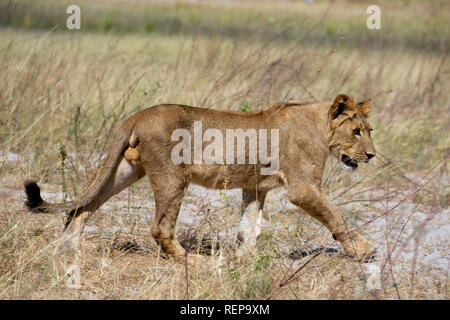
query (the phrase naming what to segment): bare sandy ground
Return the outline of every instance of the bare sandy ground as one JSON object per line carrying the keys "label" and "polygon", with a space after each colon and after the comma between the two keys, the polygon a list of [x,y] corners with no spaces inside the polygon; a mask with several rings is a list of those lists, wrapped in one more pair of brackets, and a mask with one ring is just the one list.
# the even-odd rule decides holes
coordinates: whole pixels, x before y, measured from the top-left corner
{"label": "bare sandy ground", "polygon": [[[416,203],[410,200],[409,195],[414,189],[393,189],[388,193],[392,196],[368,204],[363,201],[342,201],[344,197],[338,197],[334,201],[347,218],[350,229],[359,228],[377,247],[377,257],[366,266],[375,265],[381,272],[388,270],[393,279],[415,277],[431,286],[439,281],[447,282],[450,264],[449,255],[450,223],[449,219],[450,209]],[[293,267],[301,265],[310,253],[314,253],[323,248],[329,248],[328,255],[344,255],[341,246],[333,241],[327,230],[289,202],[285,189],[280,188],[269,192],[265,206],[265,216],[263,220],[263,237],[270,236],[273,240],[271,242]],[[183,202],[178,219],[177,232],[180,239],[185,245],[192,242],[189,238],[198,239],[200,234],[217,244],[214,250],[220,251],[222,247],[233,244],[238,228],[240,216],[241,195],[240,190],[209,190],[199,186],[191,185]],[[143,181],[135,188],[125,190],[105,203],[89,222],[85,230],[85,238],[106,237],[110,234],[120,231],[130,235],[130,241],[137,224],[146,230],[150,236],[150,227],[155,211],[155,204],[147,181]],[[15,176],[1,177],[0,196],[2,200],[17,204],[17,208],[22,208],[23,194]],[[55,202],[62,201],[63,196],[60,185],[41,184],[42,197],[48,201]],[[47,226],[48,229],[61,229],[65,218],[61,215],[53,218]],[[386,194],[377,190],[364,192],[365,199],[379,199]],[[258,250],[263,253],[272,248],[266,248],[266,242],[258,241]],[[107,213],[115,218],[105,223],[97,220]],[[342,193],[342,189],[338,189],[329,194],[332,199]],[[12,154],[7,161],[19,161]],[[448,181],[442,177],[441,185],[448,185]],[[355,293],[358,297],[358,290],[364,291],[364,288],[356,288]],[[411,179],[419,179],[414,175],[410,175]],[[359,178],[356,173],[354,180]]]}

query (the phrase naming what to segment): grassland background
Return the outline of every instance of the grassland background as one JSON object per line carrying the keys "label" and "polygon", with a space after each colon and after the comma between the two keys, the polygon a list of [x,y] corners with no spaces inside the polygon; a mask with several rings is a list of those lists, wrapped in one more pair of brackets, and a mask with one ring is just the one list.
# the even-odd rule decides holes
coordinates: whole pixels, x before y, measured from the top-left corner
{"label": "grassland background", "polygon": [[[112,226],[125,226],[129,232],[125,234],[106,232],[90,238],[83,261],[83,290],[66,290],[63,276],[54,271],[49,262],[52,242],[58,237],[62,223],[61,217],[29,215],[20,204],[23,178],[37,179],[58,200],[69,199],[81,193],[99,164],[120,123],[135,112],[159,103],[179,103],[202,107],[237,110],[246,109],[257,110],[278,101],[327,101],[338,93],[350,93],[358,100],[374,98],[374,110],[370,120],[375,129],[373,137],[379,156],[370,164],[351,176],[337,168],[332,159],[324,179],[324,186],[332,198],[341,203],[356,201],[371,192],[371,200],[354,209],[342,208],[355,225],[362,224],[358,213],[369,211],[390,198],[417,206],[416,210],[448,216],[448,172],[450,111],[448,46],[450,38],[449,1],[316,1],[312,5],[301,1],[231,1],[224,3],[212,1],[185,2],[71,1],[0,1],[0,260],[0,298],[34,298],[263,298],[270,294],[298,265],[277,249],[284,242],[292,249],[308,247],[317,234],[328,237],[327,232],[298,210],[290,209],[274,218],[277,223],[303,225],[302,232],[269,228],[259,242],[259,251],[237,263],[231,254],[225,255],[227,268],[218,274],[214,265],[194,269],[186,281],[183,268],[159,257],[159,252],[150,235],[151,211],[141,202],[153,199],[148,182],[143,180],[117,197],[117,204],[101,210],[90,223],[105,230]],[[448,273],[431,279],[415,271],[413,258],[410,269],[395,269],[395,263],[388,260],[382,292],[354,291],[365,282],[359,265],[340,255],[319,257],[293,282],[277,291],[273,298],[447,298]],[[239,220],[238,205],[223,195],[224,207],[216,213],[206,234],[230,228]],[[67,31],[65,25],[68,4],[79,4],[82,12],[82,30]],[[366,6],[375,3],[382,9],[382,30],[366,29]],[[133,241],[146,250],[121,251],[119,243]],[[191,194],[187,201],[194,204],[200,201],[198,195]],[[440,248],[442,254],[448,258],[448,248]],[[107,268],[98,261],[109,260]],[[396,210],[389,213],[395,221]],[[222,219],[224,209],[229,214]]]}

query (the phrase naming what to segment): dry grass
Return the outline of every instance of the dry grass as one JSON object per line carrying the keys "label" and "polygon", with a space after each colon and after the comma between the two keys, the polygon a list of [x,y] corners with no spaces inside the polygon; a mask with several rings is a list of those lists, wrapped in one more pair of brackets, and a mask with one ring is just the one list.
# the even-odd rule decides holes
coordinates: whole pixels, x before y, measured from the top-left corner
{"label": "dry grass", "polygon": [[[257,37],[251,41],[230,34],[151,32],[103,33],[93,29],[89,32],[53,32],[39,28],[24,29],[15,27],[2,28],[0,35],[0,298],[5,299],[185,299],[259,299],[268,297],[278,299],[364,299],[377,298],[448,299],[448,224],[449,180],[447,168],[449,153],[449,88],[448,33],[433,33],[432,50],[408,42],[382,46],[382,39],[364,44],[332,38],[320,42],[308,39],[307,33],[295,40],[275,36]],[[53,243],[60,237],[63,217],[29,214],[22,208],[22,181],[27,178],[38,179],[50,200],[69,199],[81,193],[98,165],[120,123],[135,112],[155,104],[171,102],[211,108],[239,110],[243,105],[255,110],[277,101],[326,100],[341,92],[348,92],[358,99],[373,97],[375,106],[371,121],[375,129],[373,138],[380,157],[350,176],[331,161],[322,184],[347,217],[350,228],[360,228],[379,245],[379,255],[376,262],[382,269],[383,290],[368,292],[364,267],[344,256],[327,231],[302,212],[289,206],[283,193],[274,192],[268,206],[271,216],[253,254],[238,260],[226,243],[213,253],[209,263],[187,268],[164,257],[151,237],[150,227],[154,212],[153,196],[146,179],[110,200],[88,223],[81,263],[82,289],[67,290],[63,266],[52,264]],[[200,189],[192,189],[184,202],[177,234],[195,251],[198,237],[215,238],[227,229],[230,233],[239,220],[239,198],[232,192],[219,193],[210,199]],[[329,245],[339,251],[299,259],[298,254]],[[310,14],[318,21],[327,9],[327,3],[320,2]],[[436,252],[447,262],[447,271],[427,259]],[[361,5],[346,1],[344,6],[353,18]],[[265,4],[257,17],[266,19],[272,4]],[[257,21],[243,6],[237,9],[246,19]],[[309,32],[319,37],[327,20]],[[427,237],[434,229],[442,231],[439,239]],[[276,6],[274,17],[283,20],[283,10]],[[189,10],[201,16],[201,9],[189,6]],[[111,3],[98,2],[99,10]],[[393,37],[401,37],[402,32],[393,30]],[[424,16],[436,14],[429,7]],[[414,1],[410,10],[403,15],[413,15]],[[229,16],[236,10],[232,5],[227,11]],[[401,16],[401,9],[389,14]],[[261,26],[256,34],[265,33]],[[233,26],[244,24],[233,20]],[[197,217],[194,224],[186,222]],[[217,198],[219,205],[210,202]]]}

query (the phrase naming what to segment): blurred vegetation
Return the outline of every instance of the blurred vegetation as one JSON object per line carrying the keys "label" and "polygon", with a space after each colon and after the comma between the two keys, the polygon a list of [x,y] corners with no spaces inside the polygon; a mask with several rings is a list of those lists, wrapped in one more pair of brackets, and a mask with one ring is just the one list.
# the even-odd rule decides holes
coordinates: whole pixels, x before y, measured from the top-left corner
{"label": "blurred vegetation", "polygon": [[[366,28],[366,8],[368,4],[358,1],[339,1],[339,4],[323,0],[308,4],[301,1],[293,1],[285,5],[275,5],[269,2],[247,3],[228,5],[222,5],[210,1],[205,3],[165,2],[98,1],[44,0],[40,1],[28,0],[0,0],[0,25],[4,26],[48,30],[55,28],[59,31],[67,30],[65,26],[67,17],[66,8],[72,4],[80,5],[82,20],[82,32],[143,33],[154,33],[164,35],[183,35],[222,36],[240,39],[286,41],[299,41],[306,36],[309,43],[335,43],[342,40],[347,45],[369,44],[373,47],[398,46],[420,49],[435,49],[447,46],[450,33],[448,14],[450,9],[449,2],[444,0],[424,1],[386,0],[376,2],[381,6],[382,30],[374,31]],[[321,28],[316,27],[320,22]]]}

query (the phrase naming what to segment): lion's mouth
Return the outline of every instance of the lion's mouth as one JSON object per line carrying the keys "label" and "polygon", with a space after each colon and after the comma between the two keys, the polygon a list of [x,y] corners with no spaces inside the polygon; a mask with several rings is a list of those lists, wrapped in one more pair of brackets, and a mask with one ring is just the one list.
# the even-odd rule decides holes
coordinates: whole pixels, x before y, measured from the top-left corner
{"label": "lion's mouth", "polygon": [[341,157],[341,160],[345,165],[354,169],[356,169],[358,166],[357,162],[346,155],[344,153]]}

